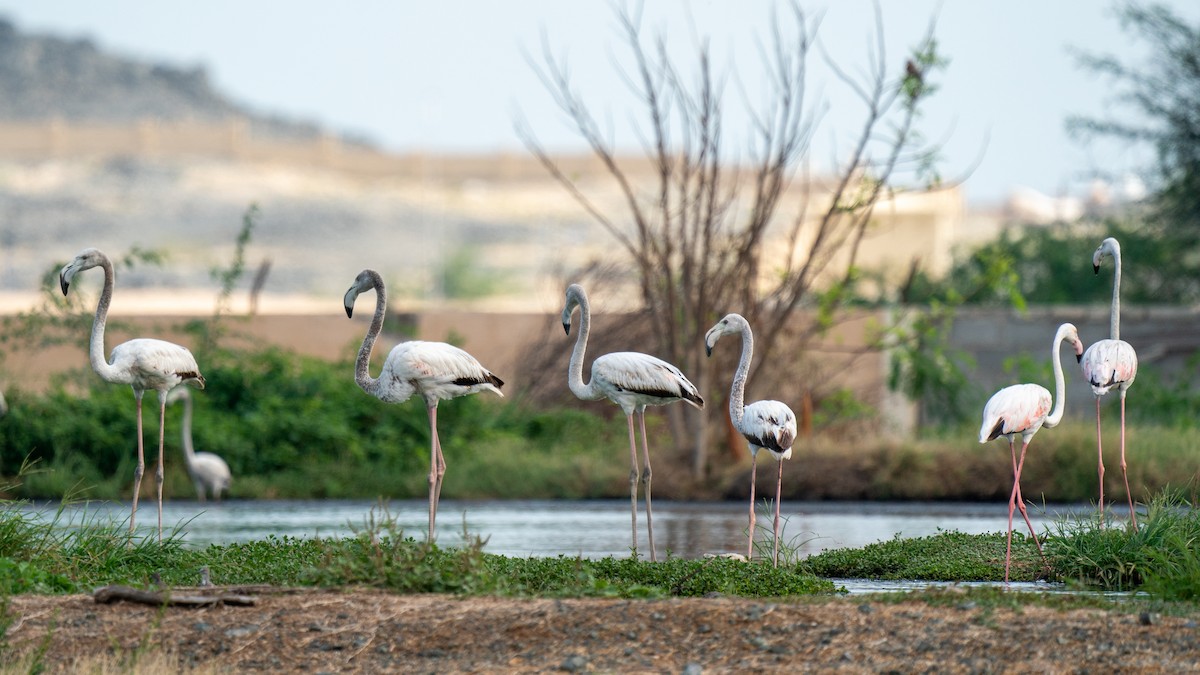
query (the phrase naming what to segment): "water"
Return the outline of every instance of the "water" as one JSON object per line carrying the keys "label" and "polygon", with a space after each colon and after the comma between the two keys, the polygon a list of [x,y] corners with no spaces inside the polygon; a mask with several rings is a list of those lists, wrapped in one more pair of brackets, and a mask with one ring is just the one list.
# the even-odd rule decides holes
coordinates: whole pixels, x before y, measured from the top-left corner
{"label": "water", "polygon": [[[594,558],[629,555],[631,534],[629,501],[622,500],[566,501],[539,500],[469,501],[443,500],[438,511],[438,542],[449,547],[464,544],[463,532],[486,539],[485,551],[514,557],[567,555]],[[1006,531],[1007,504],[945,503],[786,502],[783,507],[781,540],[805,556],[836,548],[856,548],[895,537],[913,538],[954,530],[972,534]],[[380,516],[379,502],[360,500],[240,501],[201,504],[193,501],[171,500],[164,504],[164,532],[177,529],[183,541],[194,547],[264,539],[271,535],[302,538],[351,536],[364,528],[373,515]],[[739,502],[673,502],[661,500],[654,503],[656,543],[660,557],[668,551],[677,557],[694,558],[707,554],[746,553],[747,504]],[[427,502],[423,500],[386,501],[386,510],[405,534],[423,540],[427,522]],[[63,518],[68,525],[96,517],[125,522],[130,514],[128,503],[97,502],[68,506]],[[1032,522],[1039,533],[1058,516],[1088,508],[1082,505],[1059,505],[1029,510]],[[138,531],[151,534],[157,522],[154,502],[139,503]],[[759,540],[770,540],[771,517],[758,514]],[[643,510],[638,512],[639,540],[643,554],[647,544]],[[45,517],[51,517],[58,504],[30,505]],[[1015,531],[1028,531],[1018,512],[1013,523]]]}
{"label": "water", "polygon": [[[631,536],[628,500],[561,501],[541,500],[471,501],[443,500],[438,511],[438,543],[449,547],[464,544],[463,532],[486,539],[484,551],[514,557],[579,556],[589,558],[628,556]],[[951,530],[974,534],[1006,531],[1007,504],[952,503],[786,502],[783,507],[781,540],[805,556],[840,547],[856,548],[895,537],[914,538]],[[173,500],[164,503],[164,533],[175,531],[187,546],[198,547],[279,537],[318,538],[352,536],[382,515],[379,502],[360,500],[235,501],[201,504],[193,501]],[[704,555],[746,552],[747,505],[740,502],[672,502],[661,500],[654,503],[658,553],[693,559]],[[97,502],[67,506],[60,522],[68,527],[98,519],[127,523],[129,504]],[[427,523],[427,502],[423,500],[386,501],[386,511],[407,536],[423,539]],[[950,584],[932,582],[834,579],[834,583],[852,593],[903,591]],[[1040,533],[1059,516],[1091,511],[1087,505],[1053,505],[1029,510],[1035,529]],[[138,532],[152,537],[157,523],[155,504],[139,503]],[[1013,590],[1064,592],[1062,584],[1012,583]],[[758,539],[770,543],[771,518],[759,512]],[[52,518],[59,505],[52,503],[27,506],[44,518]],[[639,541],[644,559],[646,542],[644,512],[639,509]],[[1017,513],[1013,529],[1026,532],[1026,526]],[[997,585],[985,581],[961,585]]]}

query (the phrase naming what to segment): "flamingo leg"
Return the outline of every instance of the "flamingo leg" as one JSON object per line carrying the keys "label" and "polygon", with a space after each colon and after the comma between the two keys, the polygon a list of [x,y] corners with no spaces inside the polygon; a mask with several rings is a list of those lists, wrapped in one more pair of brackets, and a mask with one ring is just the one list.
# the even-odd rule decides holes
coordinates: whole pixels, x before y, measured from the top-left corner
{"label": "flamingo leg", "polygon": [[642,439],[644,471],[640,480],[644,485],[644,491],[646,507],[646,517],[648,532],[648,543],[650,550],[650,557],[652,562],[656,562],[656,551],[654,543],[652,520],[651,489],[652,472],[645,425],[645,409],[643,408],[639,413],[640,426]]}
{"label": "flamingo leg", "polygon": [[1133,528],[1135,532],[1139,529],[1136,518],[1136,513],[1128,480],[1127,475],[1125,452],[1125,390],[1121,389],[1120,394],[1121,420],[1120,457],[1120,465],[1127,495],[1130,511],[1130,515]]}
{"label": "flamingo leg", "polygon": [[1104,470],[1102,444],[1102,438],[1100,414],[1100,397],[1096,396],[1096,419],[1098,459],[1099,495],[1099,504],[1100,528],[1103,529],[1105,525],[1104,486]]}
{"label": "flamingo leg", "polygon": [[633,416],[633,412],[631,410],[627,415],[630,446],[631,469],[629,478],[631,507],[632,551],[635,560],[637,557],[637,503],[637,488],[639,476]]}
{"label": "flamingo leg", "polygon": [[1007,542],[1006,551],[1005,576],[1005,584],[1009,583],[1011,556],[1012,530],[1013,530],[1012,524],[1016,501],[1019,481],[1018,466],[1015,449],[1014,439],[1010,435],[1010,455],[1012,456],[1014,475],[1014,484],[1010,496],[1008,515]]}
{"label": "flamingo leg", "polygon": [[756,464],[757,458],[757,453],[756,449],[752,449],[752,477],[750,495],[749,522],[748,531],[748,546],[747,561],[752,560],[754,533],[756,524],[755,501],[755,494],[756,474],[757,468]]}
{"label": "flamingo leg", "polygon": [[164,471],[164,444],[165,422],[166,392],[159,392],[160,409],[159,432],[158,459],[155,476],[157,493],[158,539],[160,545],[162,541],[162,522]]}
{"label": "flamingo leg", "polygon": [[778,567],[779,549],[780,523],[781,490],[782,478],[783,458],[777,458],[778,468],[777,489],[775,495],[774,537],[773,567]]}
{"label": "flamingo leg", "polygon": [[427,406],[431,435],[431,467],[428,479],[429,483],[429,512],[427,542],[432,543],[436,538],[436,532],[435,528],[437,507],[440,497],[442,481],[445,471],[444,459],[442,455],[439,436],[437,430],[437,407],[436,403]]}
{"label": "flamingo leg", "polygon": [[142,411],[142,392],[134,391],[135,395],[137,411],[137,429],[138,451],[137,463],[135,468],[133,497],[131,514],[129,526],[129,531],[131,535],[135,532],[135,522],[139,496],[141,479],[144,473],[144,457],[143,434]]}
{"label": "flamingo leg", "polygon": [[1017,505],[1028,527],[1044,565],[1048,566],[1045,556],[1034,528],[1028,515],[1019,484],[1019,478],[1022,471],[1028,443],[1023,443],[1021,454],[1015,470],[1015,487],[1016,491]]}

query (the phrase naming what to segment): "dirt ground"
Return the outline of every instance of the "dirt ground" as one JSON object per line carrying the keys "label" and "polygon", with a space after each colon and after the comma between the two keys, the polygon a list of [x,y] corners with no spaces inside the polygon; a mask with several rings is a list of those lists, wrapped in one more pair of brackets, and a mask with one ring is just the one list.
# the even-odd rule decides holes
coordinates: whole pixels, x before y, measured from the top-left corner
{"label": "dirt ground", "polygon": [[9,612],[16,619],[6,634],[11,656],[42,650],[47,672],[97,671],[87,664],[102,656],[126,665],[131,654],[166,654],[181,670],[289,672],[621,672],[689,673],[790,671],[989,673],[1006,672],[1126,673],[1200,672],[1200,626],[1197,619],[1090,609],[1065,611],[1031,606],[1018,611],[980,607],[964,595],[938,607],[915,599],[892,604],[848,596],[786,603],[725,597],[659,600],[462,598],[434,595],[397,595],[368,590],[342,591],[301,590],[256,593],[254,607],[161,608],[127,602],[97,604],[90,595],[13,597]]}

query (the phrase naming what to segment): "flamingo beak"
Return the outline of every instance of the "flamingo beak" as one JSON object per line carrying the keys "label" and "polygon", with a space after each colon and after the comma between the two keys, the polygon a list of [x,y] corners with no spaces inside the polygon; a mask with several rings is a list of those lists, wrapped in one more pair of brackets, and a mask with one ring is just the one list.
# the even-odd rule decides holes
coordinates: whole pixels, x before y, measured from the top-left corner
{"label": "flamingo beak", "polygon": [[61,272],[59,277],[61,290],[64,296],[68,295],[69,283]]}
{"label": "flamingo beak", "polygon": [[562,325],[565,333],[569,336],[570,332],[570,322],[563,322]]}
{"label": "flamingo beak", "polygon": [[1093,265],[1094,273],[1098,275],[1100,267],[1099,265],[1095,264]]}

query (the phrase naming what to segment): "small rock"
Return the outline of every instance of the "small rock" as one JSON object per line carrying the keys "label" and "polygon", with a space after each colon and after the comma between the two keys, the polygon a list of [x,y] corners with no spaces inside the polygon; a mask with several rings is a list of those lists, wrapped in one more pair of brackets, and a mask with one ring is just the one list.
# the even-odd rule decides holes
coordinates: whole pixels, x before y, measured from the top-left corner
{"label": "small rock", "polygon": [[657,621],[662,621],[666,619],[665,613],[657,612],[653,612],[650,616],[651,619]]}
{"label": "small rock", "polygon": [[1147,626],[1155,624],[1157,620],[1157,617],[1149,611],[1142,611],[1139,615],[1139,623],[1144,626]]}
{"label": "small rock", "polygon": [[963,610],[968,610],[973,609],[977,606],[976,602],[968,600],[968,601],[960,603],[956,605],[956,609]]}
{"label": "small rock", "polygon": [[722,593],[715,591],[711,591],[704,594],[704,598],[711,599],[725,597]]}
{"label": "small rock", "polygon": [[869,603],[862,603],[857,606],[858,611],[863,614],[868,614],[872,613],[873,609]]}
{"label": "small rock", "polygon": [[208,622],[199,621],[193,624],[193,629],[200,632],[206,632],[211,629],[211,625]]}
{"label": "small rock", "polygon": [[694,663],[688,663],[684,668],[681,675],[702,675],[703,669],[701,665],[693,662]]}
{"label": "small rock", "polygon": [[306,629],[310,632],[320,632],[324,630],[322,626],[314,622],[310,624]]}
{"label": "small rock", "polygon": [[572,655],[567,658],[559,667],[560,670],[571,672],[577,672],[586,668],[588,662],[585,656],[577,655]]}
{"label": "small rock", "polygon": [[248,625],[237,627],[227,629],[224,633],[225,637],[236,638],[247,637],[258,631],[260,627],[256,624],[248,624]]}
{"label": "small rock", "polygon": [[704,634],[708,634],[712,630],[710,625],[705,623],[706,624],[700,624],[697,628],[697,632]]}

